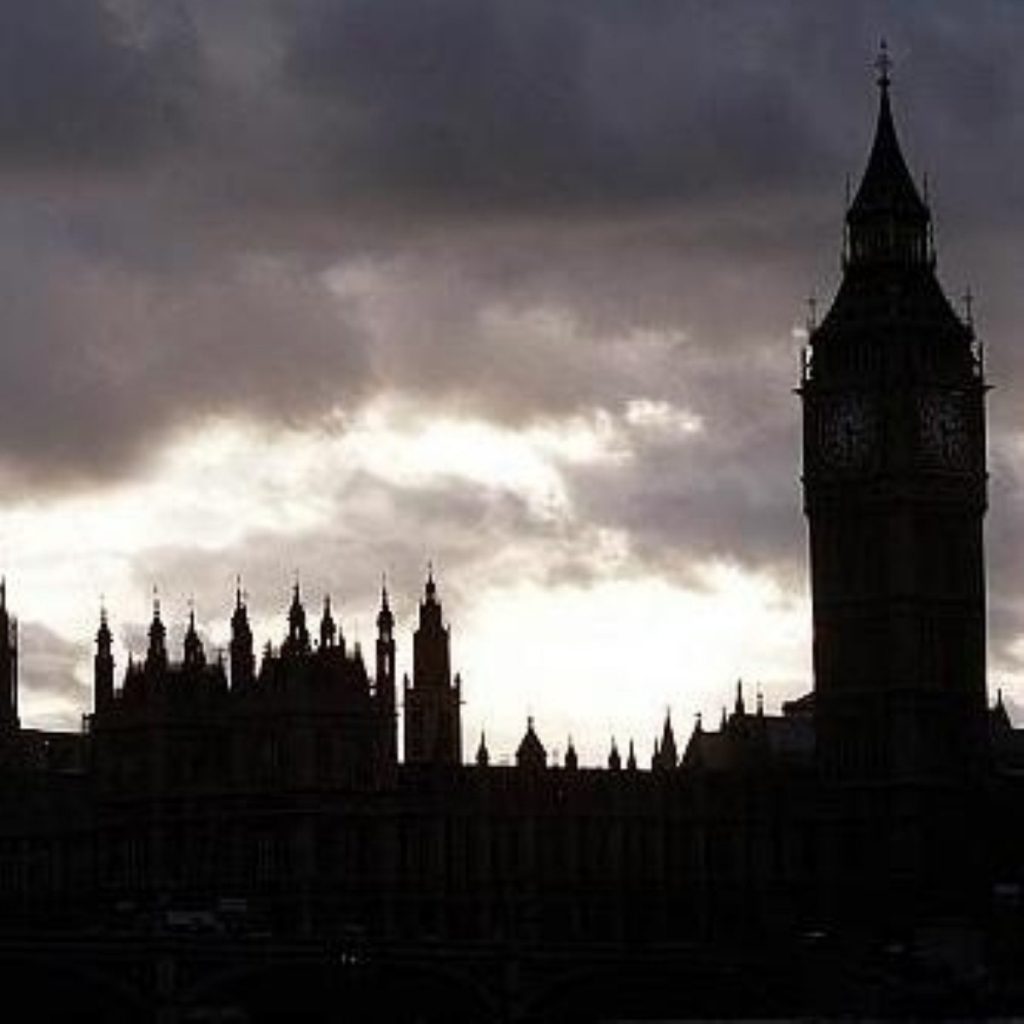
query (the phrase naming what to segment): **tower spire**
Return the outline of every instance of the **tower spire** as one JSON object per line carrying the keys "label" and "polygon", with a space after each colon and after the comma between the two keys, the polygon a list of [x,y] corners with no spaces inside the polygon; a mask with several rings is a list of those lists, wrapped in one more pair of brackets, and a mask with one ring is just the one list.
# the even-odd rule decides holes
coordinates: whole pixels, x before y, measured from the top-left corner
{"label": "tower spire", "polygon": [[890,104],[891,62],[884,39],[875,65],[878,72],[879,106],[874,139],[865,172],[846,216],[849,240],[848,262],[851,266],[880,264],[927,265],[932,259],[930,240],[930,213],[909,172],[898,141]]}
{"label": "tower spire", "polygon": [[196,628],[194,601],[191,597],[189,603],[189,620],[184,642],[184,659],[187,666],[196,668],[203,667],[206,662],[204,649]]}
{"label": "tower spire", "polygon": [[166,630],[161,618],[161,608],[158,588],[154,585],[153,592],[153,616],[149,631],[149,645],[146,660],[146,668],[156,670],[166,668],[167,664],[166,637]]}
{"label": "tower spire", "polygon": [[889,54],[887,42],[884,36],[880,41],[879,52],[876,58],[874,66],[877,72],[877,83],[879,87],[883,92],[887,91],[891,83],[890,73],[892,68],[892,60]]}

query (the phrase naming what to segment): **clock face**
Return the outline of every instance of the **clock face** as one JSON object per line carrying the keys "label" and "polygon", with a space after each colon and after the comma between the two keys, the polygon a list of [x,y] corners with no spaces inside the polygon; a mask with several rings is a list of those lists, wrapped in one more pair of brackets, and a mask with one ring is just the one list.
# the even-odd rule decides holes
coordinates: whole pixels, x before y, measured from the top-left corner
{"label": "clock face", "polygon": [[829,465],[841,468],[855,468],[864,466],[870,459],[874,448],[876,429],[876,422],[873,407],[867,397],[856,395],[846,395],[831,400],[823,406],[819,415],[819,450],[823,461]]}
{"label": "clock face", "polygon": [[951,468],[966,468],[970,461],[970,439],[963,395],[953,392],[928,392],[919,396],[917,405],[921,452],[930,463]]}

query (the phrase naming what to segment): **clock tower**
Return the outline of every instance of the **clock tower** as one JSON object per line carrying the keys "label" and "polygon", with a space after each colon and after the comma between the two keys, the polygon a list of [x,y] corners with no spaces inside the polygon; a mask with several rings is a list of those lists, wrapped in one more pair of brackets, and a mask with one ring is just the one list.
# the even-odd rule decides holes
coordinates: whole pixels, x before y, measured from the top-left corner
{"label": "clock tower", "polygon": [[828,314],[812,328],[802,370],[804,499],[809,528],[814,643],[815,711],[818,765],[838,841],[826,859],[854,885],[881,883],[892,889],[949,891],[939,877],[957,868],[957,846],[971,840],[965,817],[986,762],[985,600],[982,521],[986,510],[984,378],[972,326],[953,311],[936,278],[930,212],[902,157],[892,117],[888,60],[883,49],[879,64],[880,102],[875,136],[865,173],[846,215],[842,281]]}

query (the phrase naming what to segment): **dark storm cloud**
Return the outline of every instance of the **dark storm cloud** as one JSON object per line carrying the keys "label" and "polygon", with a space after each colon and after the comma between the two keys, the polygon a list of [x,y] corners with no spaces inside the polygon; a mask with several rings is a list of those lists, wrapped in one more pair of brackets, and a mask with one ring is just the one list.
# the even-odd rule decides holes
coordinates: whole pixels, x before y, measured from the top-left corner
{"label": "dark storm cloud", "polygon": [[188,136],[189,116],[200,73],[197,42],[189,20],[176,0],[164,3],[161,10],[130,3],[103,3],[98,0],[28,0],[0,5],[0,164],[9,167],[24,164],[39,166],[68,160],[80,165],[122,164],[160,147],[182,142]]}
{"label": "dark storm cloud", "polygon": [[[784,62],[775,60],[787,40],[774,38],[765,48],[743,46],[752,27],[735,14],[716,15],[707,5],[668,3],[557,5],[530,0],[512,6],[495,0],[445,0],[412,6],[397,0],[357,0],[347,3],[312,2],[299,5],[286,70],[290,81],[320,103],[320,111],[346,128],[335,149],[341,180],[354,187],[441,198],[479,210],[480,204],[532,201],[575,204],[611,200],[644,200],[733,187],[740,181],[764,183],[822,172],[831,136],[817,132]],[[800,152],[797,166],[786,154]]]}
{"label": "dark storm cloud", "polygon": [[[209,415],[235,414],[310,423],[335,406],[350,411],[384,389],[411,395],[426,407],[467,412],[518,427],[603,408],[618,416],[633,398],[665,402],[700,415],[704,431],[681,441],[635,434],[627,463],[566,468],[577,509],[593,523],[627,530],[639,557],[656,565],[711,555],[767,567],[790,578],[803,557],[797,486],[794,322],[809,291],[825,301],[836,281],[844,173],[858,174],[867,154],[875,101],[868,64],[883,31],[897,60],[894,100],[913,170],[931,172],[943,272],[954,296],[970,280],[998,385],[992,404],[995,431],[1014,430],[1024,364],[1011,340],[1022,315],[1020,291],[1024,74],[1016,53],[1024,11],[1014,4],[588,2],[465,0],[251,0],[12,0],[0,9],[0,351],[0,472],[26,493],[129,476],[174,433]],[[1011,606],[1023,540],[997,524],[992,536],[997,596]],[[463,523],[450,491],[421,514]],[[1015,636],[1009,615],[996,621],[1002,639]]]}
{"label": "dark storm cloud", "polygon": [[154,453],[153,438],[204,415],[235,412],[286,422],[302,416],[314,417],[340,397],[356,396],[366,385],[365,351],[322,285],[287,258],[239,255],[210,264],[199,253],[197,266],[161,275],[87,257],[68,235],[68,224],[40,211],[23,210],[3,218],[36,233],[34,254],[48,265],[49,274],[39,274],[39,261],[23,259],[0,239],[0,307],[4,309],[3,376],[0,380],[0,433],[7,456],[5,470],[20,488],[124,477]]}

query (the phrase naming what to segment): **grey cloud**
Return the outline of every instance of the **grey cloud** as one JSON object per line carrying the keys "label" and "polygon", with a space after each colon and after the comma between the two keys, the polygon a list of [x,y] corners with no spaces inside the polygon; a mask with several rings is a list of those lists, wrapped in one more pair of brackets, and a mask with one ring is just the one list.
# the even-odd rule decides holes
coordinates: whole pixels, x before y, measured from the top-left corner
{"label": "grey cloud", "polygon": [[[88,644],[68,641],[38,622],[21,622],[20,627],[20,700],[23,707],[45,702],[55,702],[66,706],[65,719],[72,718],[76,712],[89,704],[89,689],[76,681],[75,671],[88,657]],[[62,719],[62,712],[57,712],[54,719]],[[33,719],[34,725],[39,716],[34,714]]]}
{"label": "grey cloud", "polygon": [[37,165],[69,160],[88,166],[120,165],[160,147],[182,142],[188,135],[188,115],[200,72],[198,46],[189,20],[178,2],[153,5],[103,3],[98,0],[43,0],[39,2],[10,2],[0,6],[0,166]]}
{"label": "grey cloud", "polygon": [[[584,544],[563,524],[536,516],[517,494],[506,488],[471,486],[453,479],[415,488],[395,486],[367,473],[357,473],[335,489],[326,488],[320,498],[338,510],[329,523],[297,533],[248,535],[228,549],[211,553],[181,543],[141,553],[132,566],[140,593],[159,583],[165,621],[175,624],[174,638],[179,638],[188,595],[194,596],[199,621],[224,634],[233,603],[236,574],[241,575],[253,617],[271,625],[268,632],[260,631],[256,641],[281,641],[294,573],[298,572],[310,623],[317,622],[323,596],[330,592],[341,627],[349,641],[360,638],[369,657],[382,573],[386,573],[394,610],[403,631],[411,627],[425,577],[427,560],[432,559],[447,613],[455,622],[472,603],[475,589],[491,583],[500,566],[514,566],[516,577],[543,576],[570,562],[582,568]],[[138,653],[145,649],[145,609],[111,609],[115,619],[126,623],[124,638]]]}
{"label": "grey cloud", "polygon": [[236,412],[281,421],[316,415],[365,392],[368,385],[366,353],[357,332],[322,282],[306,273],[288,256],[239,255],[210,262],[198,253],[195,265],[164,272],[93,257],[70,237],[66,223],[42,211],[37,218],[22,209],[5,217],[32,246],[26,253],[0,239],[0,305],[4,310],[3,373],[0,377],[0,431],[7,473],[24,487],[124,477],[153,451],[154,438],[202,415]]}
{"label": "grey cloud", "polygon": [[[19,0],[0,11],[6,61],[0,61],[0,310],[0,459],[8,481],[28,494],[69,484],[87,487],[131,474],[173,433],[208,415],[231,414],[304,422],[390,389],[430,409],[467,411],[517,427],[649,397],[699,412],[706,432],[677,447],[664,440],[639,441],[631,464],[566,469],[581,515],[629,531],[637,556],[658,564],[711,554],[769,567],[789,579],[803,558],[797,484],[794,322],[809,291],[826,300],[837,278],[843,175],[865,161],[875,102],[867,66],[883,25],[897,60],[895,105],[913,168],[931,170],[943,271],[954,295],[971,279],[999,388],[991,400],[997,433],[1016,428],[1013,395],[1024,379],[1014,326],[1021,321],[1019,251],[1024,77],[1013,49],[1024,14],[1013,4],[892,4],[605,2],[571,5],[483,0],[294,2]],[[1024,542],[993,515],[992,551],[997,613],[1017,592],[1011,574]],[[416,537],[418,554],[433,541],[457,562],[456,528],[478,529],[452,488],[439,493],[430,516],[452,515],[447,540]],[[329,290],[322,273],[334,267],[365,283],[340,298]],[[511,513],[488,536],[509,538],[527,526]],[[586,573],[586,563],[562,553],[552,571]],[[645,348],[645,331],[686,340]],[[1012,487],[997,500],[1020,507]],[[564,318],[556,331],[537,314]],[[406,524],[396,511],[389,534]]]}

